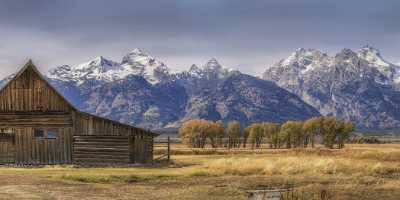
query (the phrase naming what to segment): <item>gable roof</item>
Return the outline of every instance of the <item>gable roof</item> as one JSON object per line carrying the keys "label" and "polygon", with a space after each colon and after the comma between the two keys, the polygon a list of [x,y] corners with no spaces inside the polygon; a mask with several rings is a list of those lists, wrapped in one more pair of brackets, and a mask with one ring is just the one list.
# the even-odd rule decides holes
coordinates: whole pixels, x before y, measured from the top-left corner
{"label": "gable roof", "polygon": [[54,88],[40,72],[37,68],[33,63],[31,59],[29,59],[29,61],[21,68],[18,71],[9,81],[0,88],[0,92],[9,85],[15,80],[19,78],[26,70],[30,68],[31,69],[39,76],[39,78],[43,80],[56,94],[57,95],[69,105],[73,110],[78,111],[80,110],[76,108],[75,107],[75,106],[66,99],[58,90]]}
{"label": "gable roof", "polygon": [[32,69],[39,77],[41,79],[63,100],[76,112],[90,116],[103,119],[104,120],[123,126],[138,129],[142,131],[148,132],[154,135],[159,135],[148,130],[146,130],[133,126],[129,124],[122,123],[117,121],[102,117],[98,116],[82,111],[77,108],[67,99],[54,87],[52,85],[42,74],[33,63],[31,59],[29,59],[29,61],[21,68],[18,71],[10,80],[1,87],[0,88],[0,92],[6,88],[7,86],[11,84],[11,82],[17,79],[28,69]]}

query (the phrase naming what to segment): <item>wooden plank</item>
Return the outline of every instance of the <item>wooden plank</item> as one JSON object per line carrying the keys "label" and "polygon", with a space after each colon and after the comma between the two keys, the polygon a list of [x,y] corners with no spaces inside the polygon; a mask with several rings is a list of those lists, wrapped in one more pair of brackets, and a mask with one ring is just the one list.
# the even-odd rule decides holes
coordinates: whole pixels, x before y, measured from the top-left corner
{"label": "wooden plank", "polygon": [[0,99],[2,111],[41,111],[45,110],[50,111],[70,111],[72,108],[52,87],[48,85],[46,81],[41,78],[41,75],[37,74],[32,67],[28,67],[17,77],[9,82],[0,92]]}

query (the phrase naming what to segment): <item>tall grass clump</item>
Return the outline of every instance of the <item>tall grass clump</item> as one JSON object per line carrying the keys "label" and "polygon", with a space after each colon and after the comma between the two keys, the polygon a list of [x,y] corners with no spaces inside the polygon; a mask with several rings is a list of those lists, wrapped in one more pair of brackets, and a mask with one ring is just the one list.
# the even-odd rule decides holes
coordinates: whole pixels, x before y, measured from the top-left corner
{"label": "tall grass clump", "polygon": [[210,174],[221,175],[292,175],[301,174],[310,176],[315,175],[354,175],[358,174],[376,176],[384,174],[387,175],[397,175],[400,171],[400,167],[399,163],[389,163],[360,161],[344,158],[330,158],[322,157],[309,156],[305,157],[289,157],[267,158],[224,158],[211,161],[205,164]]}

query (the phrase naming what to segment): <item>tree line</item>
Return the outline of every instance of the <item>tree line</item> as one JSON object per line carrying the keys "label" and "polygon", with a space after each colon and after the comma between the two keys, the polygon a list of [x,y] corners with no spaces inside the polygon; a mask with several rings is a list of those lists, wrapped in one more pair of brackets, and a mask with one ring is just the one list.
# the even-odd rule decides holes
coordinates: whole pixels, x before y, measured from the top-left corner
{"label": "tree line", "polygon": [[[352,122],[339,120],[334,117],[317,117],[302,121],[288,121],[282,124],[267,122],[253,123],[243,129],[238,121],[231,121],[225,126],[224,121],[211,121],[200,119],[195,119],[184,122],[179,131],[180,136],[183,142],[195,148],[204,148],[208,143],[213,148],[221,147],[238,148],[242,147],[245,148],[249,145],[253,148],[260,148],[262,144],[267,143],[270,148],[300,148],[315,147],[317,138],[326,148],[343,148],[345,143],[350,138],[350,133],[354,131],[354,126]],[[226,137],[228,141],[224,141]]]}

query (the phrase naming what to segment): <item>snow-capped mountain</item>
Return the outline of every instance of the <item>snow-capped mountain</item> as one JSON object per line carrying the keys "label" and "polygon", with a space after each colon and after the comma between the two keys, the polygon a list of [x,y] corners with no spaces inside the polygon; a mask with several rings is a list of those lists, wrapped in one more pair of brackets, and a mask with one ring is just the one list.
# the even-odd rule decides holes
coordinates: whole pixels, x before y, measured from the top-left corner
{"label": "snow-capped mountain", "polygon": [[299,49],[287,58],[282,60],[273,66],[267,69],[263,76],[265,80],[273,81],[282,87],[296,94],[309,104],[318,109],[321,114],[326,115],[331,115],[355,121],[359,127],[370,128],[394,128],[400,126],[400,91],[397,92],[400,67],[385,61],[381,56],[378,50],[370,46],[366,46],[355,52],[349,49],[344,49],[338,53],[333,57],[314,49]]}
{"label": "snow-capped mountain", "polygon": [[[51,70],[47,76],[54,86],[76,106],[88,112],[124,122],[155,129],[177,127],[184,121],[193,118],[230,121],[237,120],[245,124],[258,121],[268,121],[281,122],[287,120],[306,119],[320,114],[336,116],[354,121],[360,128],[400,128],[400,67],[385,60],[376,48],[367,46],[355,51],[345,48],[332,57],[318,50],[301,48],[267,69],[263,76],[263,80],[223,66],[214,58],[201,65],[193,65],[186,71],[173,73],[165,64],[139,49],[135,49],[124,56],[120,62],[112,61],[101,56],[79,65],[62,65]],[[7,83],[7,78],[1,84]]]}
{"label": "snow-capped mountain", "polygon": [[122,78],[128,74],[133,74],[142,76],[152,84],[170,80],[171,76],[170,70],[164,63],[157,60],[153,57],[147,54],[143,51],[139,49],[135,49],[123,57],[121,64],[123,69]]}
{"label": "snow-capped mountain", "polygon": [[47,75],[48,78],[64,81],[77,81],[78,85],[82,84],[87,81],[94,80],[108,82],[112,82],[122,80],[130,75],[136,75],[144,77],[148,81],[153,84],[169,80],[171,77],[168,67],[163,63],[139,49],[135,49],[123,57],[120,63],[109,60],[101,56],[82,64],[76,66],[62,65],[50,71]]}
{"label": "snow-capped mountain", "polygon": [[281,122],[287,120],[305,119],[319,115],[318,111],[305,103],[298,97],[277,86],[273,83],[256,78],[225,67],[213,58],[200,67],[192,65],[189,70],[178,73],[171,73],[166,65],[138,49],[136,49],[123,57],[121,64],[101,57],[77,66],[72,67],[65,65],[55,68],[49,72],[48,77],[52,84],[69,99],[76,106],[88,112],[144,127],[156,129],[161,128],[176,128],[184,121],[193,118],[230,121],[237,120],[241,121],[244,125],[254,121],[268,121]]}
{"label": "snow-capped mountain", "polygon": [[357,53],[359,58],[366,60],[370,65],[374,67],[380,72],[387,77],[390,82],[395,84],[399,84],[400,82],[400,65],[396,65],[389,62],[383,59],[379,51],[379,50],[376,49],[370,46],[365,46],[364,48],[360,49]]}
{"label": "snow-capped mountain", "polygon": [[194,64],[189,68],[189,70],[178,74],[178,76],[189,78],[189,77],[194,78],[217,79],[221,79],[226,77],[232,74],[233,73],[238,73],[238,71],[234,70],[231,68],[223,66],[214,58],[212,58],[205,64],[200,67]]}

